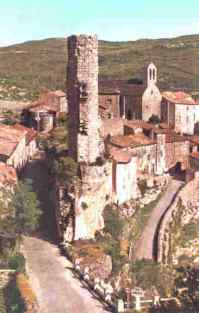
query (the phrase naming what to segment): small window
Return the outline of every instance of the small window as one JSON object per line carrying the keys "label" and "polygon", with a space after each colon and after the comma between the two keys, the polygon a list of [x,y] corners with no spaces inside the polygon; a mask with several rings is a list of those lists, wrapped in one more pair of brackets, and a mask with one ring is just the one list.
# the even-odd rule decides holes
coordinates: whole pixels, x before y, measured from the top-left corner
{"label": "small window", "polygon": [[154,68],[153,70],[153,80],[157,79],[156,78],[156,72]]}
{"label": "small window", "polygon": [[149,71],[150,81],[152,78],[152,69],[150,69]]}

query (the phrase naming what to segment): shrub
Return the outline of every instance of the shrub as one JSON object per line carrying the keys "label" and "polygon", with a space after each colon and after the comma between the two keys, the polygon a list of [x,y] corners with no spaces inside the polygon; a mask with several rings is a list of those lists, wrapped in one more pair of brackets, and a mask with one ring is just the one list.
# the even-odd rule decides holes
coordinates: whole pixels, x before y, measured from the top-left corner
{"label": "shrub", "polygon": [[107,206],[104,212],[104,218],[105,226],[104,230],[105,232],[110,234],[114,240],[118,240],[122,233],[124,225],[124,221],[122,217],[120,216],[119,211],[118,209],[115,209],[111,208],[113,207]]}
{"label": "shrub", "polygon": [[19,253],[20,254],[17,254],[11,257],[10,258],[8,262],[9,267],[12,269],[16,270],[16,272],[19,272],[24,273],[25,271],[25,259],[23,255]]}

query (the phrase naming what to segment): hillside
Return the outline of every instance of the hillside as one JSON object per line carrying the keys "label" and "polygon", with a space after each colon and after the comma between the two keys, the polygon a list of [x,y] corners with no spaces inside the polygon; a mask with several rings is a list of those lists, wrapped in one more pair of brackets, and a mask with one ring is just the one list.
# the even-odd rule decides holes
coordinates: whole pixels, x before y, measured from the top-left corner
{"label": "hillside", "polygon": [[[199,35],[191,35],[171,39],[143,40],[124,42],[111,42],[99,41],[99,53],[100,77],[110,77],[126,79],[138,78],[143,78],[143,69],[151,60],[157,65],[159,72],[159,87],[165,88],[199,89]],[[64,90],[65,84],[65,79],[67,52],[66,40],[63,38],[52,38],[39,41],[32,41],[7,47],[0,48],[0,85],[15,88],[3,93],[3,88],[0,87],[1,98],[12,97],[16,98],[20,97],[24,97],[34,98],[39,90],[44,87],[52,89],[60,88]],[[20,87],[18,91],[15,87]],[[28,89],[28,95],[25,94]]]}

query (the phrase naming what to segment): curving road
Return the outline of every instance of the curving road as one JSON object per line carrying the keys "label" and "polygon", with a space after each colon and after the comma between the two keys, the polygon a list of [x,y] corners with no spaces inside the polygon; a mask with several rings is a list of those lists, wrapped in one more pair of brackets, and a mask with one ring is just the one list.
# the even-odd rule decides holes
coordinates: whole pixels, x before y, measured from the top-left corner
{"label": "curving road", "polygon": [[83,288],[80,281],[74,278],[71,269],[71,263],[64,257],[60,255],[59,250],[55,245],[41,239],[30,237],[25,237],[23,244],[23,252],[26,258],[27,272],[29,276],[31,284],[38,300],[39,305],[39,309],[38,313],[107,313],[100,302],[93,298],[87,289]]}
{"label": "curving road", "polygon": [[153,260],[154,258],[154,241],[156,234],[157,228],[161,219],[161,218],[171,204],[176,195],[182,186],[184,182],[176,180],[172,180],[170,184],[158,203],[153,210],[148,222],[146,226],[143,231],[142,235],[135,248],[134,256],[136,260],[140,260],[144,259]]}

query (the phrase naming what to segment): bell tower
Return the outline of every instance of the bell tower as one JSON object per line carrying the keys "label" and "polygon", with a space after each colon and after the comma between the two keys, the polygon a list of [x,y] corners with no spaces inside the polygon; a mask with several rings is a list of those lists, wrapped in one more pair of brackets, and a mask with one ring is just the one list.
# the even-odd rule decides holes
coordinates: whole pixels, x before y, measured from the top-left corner
{"label": "bell tower", "polygon": [[155,63],[150,63],[147,69],[147,87],[148,87],[152,85],[156,85],[157,81],[157,69],[155,65],[153,64]]}
{"label": "bell tower", "polygon": [[98,43],[97,36],[77,35],[79,36],[70,36],[68,39],[68,57],[67,80],[68,110],[69,108],[69,122],[68,127],[69,135],[69,155],[78,162],[83,162],[87,164],[94,163],[100,155],[100,135],[99,137],[100,119],[98,113]]}

